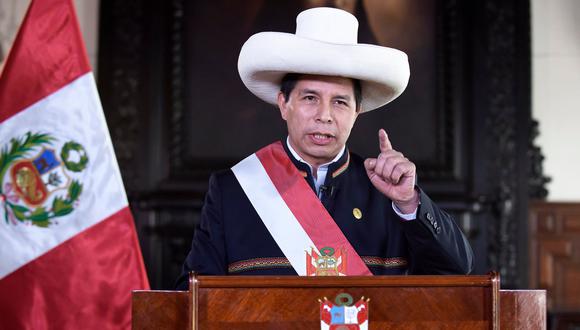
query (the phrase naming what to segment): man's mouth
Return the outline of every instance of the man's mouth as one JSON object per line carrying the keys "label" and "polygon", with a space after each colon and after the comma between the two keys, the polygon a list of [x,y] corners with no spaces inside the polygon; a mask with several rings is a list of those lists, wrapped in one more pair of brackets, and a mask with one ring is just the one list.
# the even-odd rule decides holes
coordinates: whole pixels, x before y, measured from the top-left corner
{"label": "man's mouth", "polygon": [[311,139],[315,144],[319,144],[322,145],[327,144],[333,140],[334,138],[335,137],[331,134],[321,133],[312,133],[311,135],[310,133]]}

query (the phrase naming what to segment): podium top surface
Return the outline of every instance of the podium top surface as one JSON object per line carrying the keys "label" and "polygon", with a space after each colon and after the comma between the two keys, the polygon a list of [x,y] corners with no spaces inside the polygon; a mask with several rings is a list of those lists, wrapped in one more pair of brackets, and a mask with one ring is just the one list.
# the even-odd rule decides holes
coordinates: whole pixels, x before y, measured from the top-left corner
{"label": "podium top surface", "polygon": [[290,276],[194,276],[190,277],[190,288],[194,282],[200,288],[231,288],[288,287],[349,287],[353,286],[360,287],[471,287],[486,287],[497,285],[499,290],[499,277],[496,273],[489,275],[455,275],[435,276],[431,275],[401,276],[356,276],[340,277],[336,276],[320,277]]}

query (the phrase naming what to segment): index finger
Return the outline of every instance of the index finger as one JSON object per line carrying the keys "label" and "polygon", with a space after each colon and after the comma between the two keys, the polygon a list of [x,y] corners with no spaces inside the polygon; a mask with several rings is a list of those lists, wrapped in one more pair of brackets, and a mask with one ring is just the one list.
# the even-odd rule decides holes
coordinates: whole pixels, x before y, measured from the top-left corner
{"label": "index finger", "polygon": [[393,149],[391,143],[385,130],[381,128],[379,131],[379,144],[380,150],[381,152],[385,152]]}

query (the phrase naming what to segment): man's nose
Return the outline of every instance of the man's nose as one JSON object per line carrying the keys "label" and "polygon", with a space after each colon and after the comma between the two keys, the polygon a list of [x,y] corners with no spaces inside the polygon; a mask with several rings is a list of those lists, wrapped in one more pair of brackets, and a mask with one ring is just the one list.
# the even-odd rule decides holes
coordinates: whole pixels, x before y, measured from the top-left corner
{"label": "man's nose", "polygon": [[332,121],[331,108],[330,104],[326,103],[321,103],[319,107],[318,108],[317,116],[316,120],[321,122],[324,123],[331,123]]}

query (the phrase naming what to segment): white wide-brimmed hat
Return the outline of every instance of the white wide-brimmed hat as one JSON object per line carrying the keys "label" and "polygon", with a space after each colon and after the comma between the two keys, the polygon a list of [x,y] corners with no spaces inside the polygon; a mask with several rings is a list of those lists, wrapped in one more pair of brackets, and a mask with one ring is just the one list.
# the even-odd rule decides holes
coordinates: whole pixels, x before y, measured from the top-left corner
{"label": "white wide-brimmed hat", "polygon": [[409,67],[407,55],[401,50],[369,44],[361,44],[357,43],[358,23],[356,17],[345,11],[324,6],[303,11],[297,17],[296,33],[264,32],[255,34],[246,41],[241,50],[238,61],[238,71],[243,82],[250,91],[261,99],[272,104],[276,104],[282,78],[288,73],[297,73],[346,77],[360,80],[362,89],[362,112],[373,110],[392,101],[402,93],[408,84],[409,76]]}

